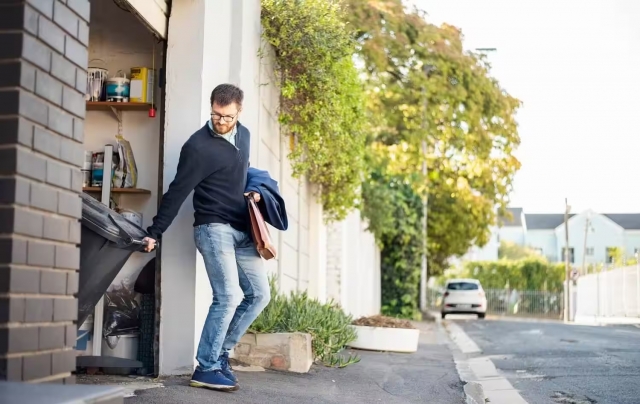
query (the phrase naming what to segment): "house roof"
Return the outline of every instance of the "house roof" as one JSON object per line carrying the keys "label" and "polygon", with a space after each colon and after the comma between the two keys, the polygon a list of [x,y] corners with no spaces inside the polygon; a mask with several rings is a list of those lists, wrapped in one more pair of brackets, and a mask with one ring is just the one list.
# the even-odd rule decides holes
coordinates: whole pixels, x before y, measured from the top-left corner
{"label": "house roof", "polygon": [[602,214],[607,217],[614,222],[625,229],[630,230],[640,230],[640,214]]}
{"label": "house roof", "polygon": [[[533,230],[554,229],[560,225],[564,222],[564,214],[525,214],[525,219],[528,230]],[[569,217],[575,216],[574,214],[570,214]]]}
{"label": "house roof", "polygon": [[500,217],[501,226],[506,227],[520,227],[523,225],[522,220],[522,216],[523,208],[507,208],[507,211],[512,214],[512,218],[504,217]]}
{"label": "house roof", "polygon": [[[564,223],[564,214],[525,214],[526,225],[528,230],[552,230]],[[627,230],[640,230],[640,213],[633,213],[631,214],[601,214]],[[575,216],[575,214],[570,214],[569,217]]]}

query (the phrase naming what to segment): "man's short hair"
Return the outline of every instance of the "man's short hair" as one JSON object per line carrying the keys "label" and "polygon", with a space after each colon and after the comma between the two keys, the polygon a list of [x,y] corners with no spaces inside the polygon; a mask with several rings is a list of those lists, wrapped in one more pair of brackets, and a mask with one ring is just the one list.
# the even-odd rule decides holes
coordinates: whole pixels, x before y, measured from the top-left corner
{"label": "man's short hair", "polygon": [[211,94],[211,106],[215,103],[222,107],[235,103],[239,106],[242,106],[244,95],[243,91],[238,87],[234,85],[230,84],[222,84],[215,87]]}

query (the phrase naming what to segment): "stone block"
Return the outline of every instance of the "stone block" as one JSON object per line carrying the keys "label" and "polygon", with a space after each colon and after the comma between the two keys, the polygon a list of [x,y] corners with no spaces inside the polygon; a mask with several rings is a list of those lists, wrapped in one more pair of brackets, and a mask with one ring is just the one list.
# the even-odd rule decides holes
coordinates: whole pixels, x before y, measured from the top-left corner
{"label": "stone block", "polygon": [[300,333],[273,333],[271,334],[246,334],[234,349],[232,357],[239,362],[244,364],[277,370],[299,373],[307,373],[313,363],[312,338],[310,334]]}

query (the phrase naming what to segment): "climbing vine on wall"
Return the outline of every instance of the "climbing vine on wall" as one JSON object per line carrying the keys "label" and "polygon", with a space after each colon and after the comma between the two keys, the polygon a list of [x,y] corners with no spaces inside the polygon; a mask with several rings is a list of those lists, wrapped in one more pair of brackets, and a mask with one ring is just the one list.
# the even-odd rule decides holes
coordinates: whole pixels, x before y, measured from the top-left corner
{"label": "climbing vine on wall", "polygon": [[367,180],[363,184],[363,193],[369,202],[363,206],[364,216],[373,217],[370,228],[381,245],[381,310],[384,315],[417,320],[421,318],[419,307],[419,292],[422,250],[422,200],[405,178],[388,172],[381,163],[372,170]]}
{"label": "climbing vine on wall", "polygon": [[365,134],[364,90],[352,58],[356,45],[339,0],[263,0],[261,17],[264,41],[272,47],[275,58],[275,78],[281,91],[279,120],[287,134],[295,138],[294,146],[290,156],[293,162],[294,176],[307,176],[310,181],[320,186],[322,203],[328,219],[338,220],[344,217],[357,202],[364,164]]}

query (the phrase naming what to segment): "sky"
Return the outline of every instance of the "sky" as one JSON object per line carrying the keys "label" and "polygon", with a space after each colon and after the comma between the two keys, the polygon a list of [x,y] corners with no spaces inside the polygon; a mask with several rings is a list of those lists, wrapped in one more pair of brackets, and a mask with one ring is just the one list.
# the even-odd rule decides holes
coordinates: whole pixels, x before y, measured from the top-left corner
{"label": "sky", "polygon": [[568,198],[573,213],[590,209],[604,213],[639,213],[640,207],[640,0],[414,0],[415,4],[429,14],[428,21],[437,25],[445,22],[462,29],[467,49],[496,48],[489,59],[493,66],[491,72],[508,92],[524,103],[517,116],[521,145],[516,153],[523,166],[516,176],[511,206],[523,207],[527,213],[564,213],[564,199]]}

